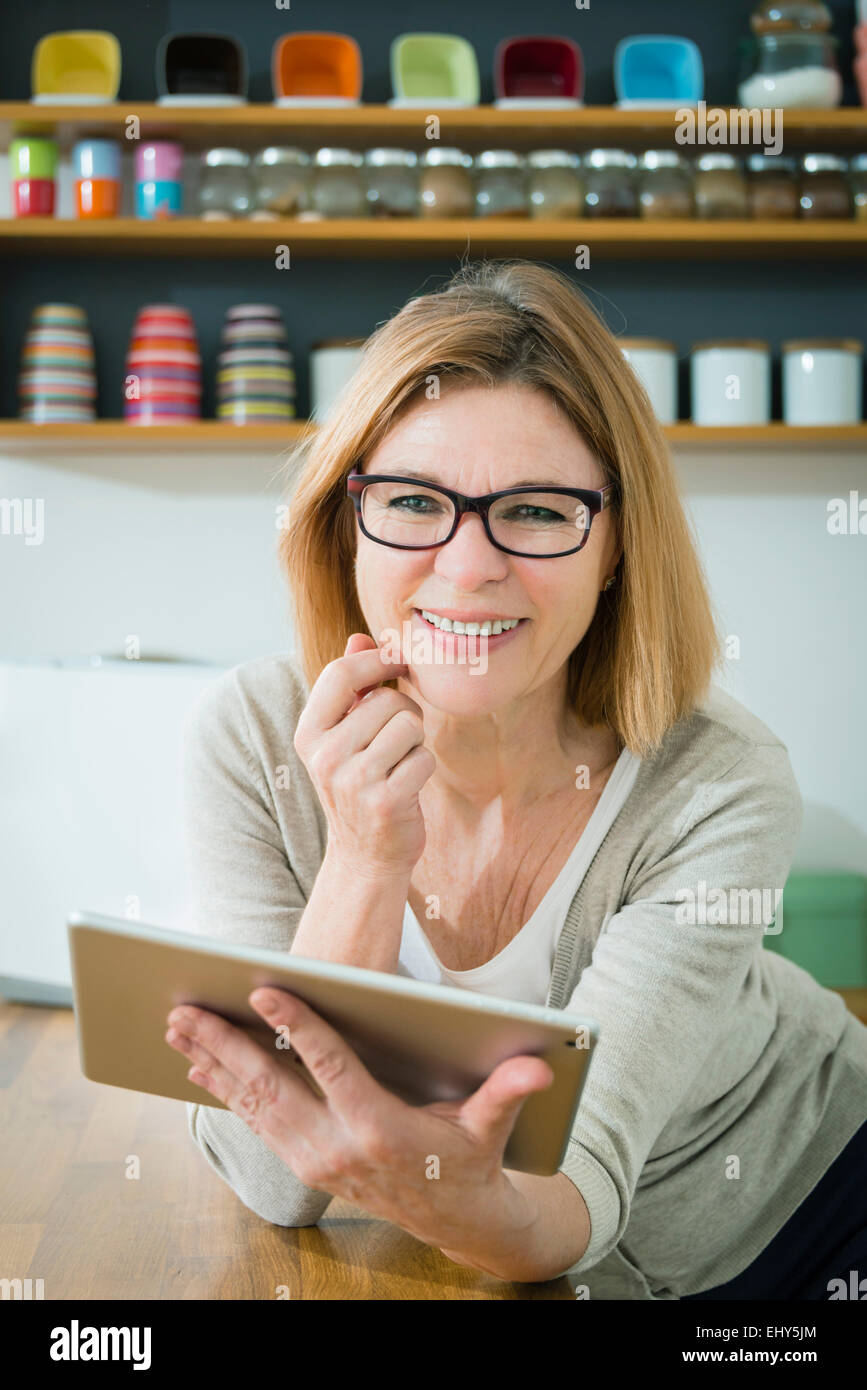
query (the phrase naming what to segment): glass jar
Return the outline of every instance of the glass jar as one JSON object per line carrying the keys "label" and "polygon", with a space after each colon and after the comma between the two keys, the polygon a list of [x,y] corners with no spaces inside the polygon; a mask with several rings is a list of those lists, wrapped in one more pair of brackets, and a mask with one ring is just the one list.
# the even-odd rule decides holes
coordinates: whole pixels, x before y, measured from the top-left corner
{"label": "glass jar", "polygon": [[797,162],[793,159],[761,154],[754,154],[748,158],[748,203],[750,216],[762,220],[782,220],[798,218],[799,210],[799,194],[797,176]]}
{"label": "glass jar", "polygon": [[388,148],[375,148],[368,151],[365,156],[367,184],[367,199],[372,215],[378,217],[414,217],[418,210],[418,179],[416,168],[418,160],[416,154],[408,150]]}
{"label": "glass jar", "polygon": [[478,216],[510,217],[526,216],[528,211],[525,183],[525,158],[514,151],[502,150],[487,150],[479,153],[475,159],[475,208]]}
{"label": "glass jar", "polygon": [[850,185],[852,194],[854,217],[859,220],[867,220],[867,154],[861,154],[854,156],[850,161]]}
{"label": "glass jar", "polygon": [[592,149],[581,158],[584,175],[584,216],[591,218],[637,217],[639,209],[635,179],[636,157],[625,150],[613,149]]}
{"label": "glass jar", "polygon": [[528,176],[528,205],[531,216],[556,219],[581,217],[583,208],[583,185],[580,175],[580,159],[578,155],[564,150],[538,150],[530,153],[527,158]]}
{"label": "glass jar", "polygon": [[739,103],[748,108],[783,108],[798,107],[831,108],[840,105],[843,85],[838,62],[838,40],[830,33],[833,14],[821,0],[764,0],[753,13],[750,21],[754,37],[741,43]]}
{"label": "glass jar", "polygon": [[456,148],[436,146],[425,152],[420,158],[419,195],[419,214],[423,217],[470,217],[474,210],[474,195],[471,171],[472,159],[470,155]]}
{"label": "glass jar", "polygon": [[747,184],[741,161],[727,152],[702,155],[697,162],[694,180],[694,192],[697,217],[705,219],[729,219],[748,216]]}
{"label": "glass jar", "polygon": [[197,197],[199,215],[205,220],[223,220],[247,216],[254,198],[250,175],[250,156],[240,149],[214,148],[205,152],[201,158],[201,173]]}
{"label": "glass jar", "polygon": [[366,196],[366,184],[362,166],[365,161],[360,153],[342,148],[324,147],[317,150],[314,156],[311,189],[311,208],[318,217],[351,218],[367,216],[369,208]]}
{"label": "glass jar", "polygon": [[684,158],[673,150],[652,150],[641,153],[638,162],[638,178],[640,213],[643,218],[654,219],[691,218],[695,216],[695,208],[691,172]]}
{"label": "glass jar", "polygon": [[271,146],[259,151],[253,159],[252,176],[254,191],[254,210],[250,216],[260,220],[295,216],[308,209],[310,197],[310,159],[308,154],[299,148]]}
{"label": "glass jar", "polygon": [[833,108],[840,104],[843,88],[838,59],[838,40],[832,34],[819,32],[774,31],[741,41],[739,52],[739,75],[738,97],[740,105],[747,108]]}
{"label": "glass jar", "polygon": [[807,219],[848,219],[852,214],[851,197],[847,176],[848,166],[846,159],[838,156],[822,153],[804,155],[801,162],[800,197],[801,217]]}

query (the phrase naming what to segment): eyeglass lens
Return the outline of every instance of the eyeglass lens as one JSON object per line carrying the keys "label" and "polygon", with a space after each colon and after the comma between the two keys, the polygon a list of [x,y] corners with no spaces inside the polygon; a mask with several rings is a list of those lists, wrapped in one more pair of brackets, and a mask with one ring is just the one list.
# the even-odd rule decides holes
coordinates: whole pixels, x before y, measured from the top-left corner
{"label": "eyeglass lens", "polygon": [[[567,495],[540,491],[527,491],[500,498],[491,505],[488,515],[491,532],[497,542],[513,550],[540,555],[554,554],[576,548],[582,540],[590,520],[589,510],[583,502]],[[416,483],[377,482],[367,485],[362,496],[362,519],[366,530],[375,539],[396,545],[425,547],[437,544],[448,536],[454,523],[455,509],[450,498]]]}

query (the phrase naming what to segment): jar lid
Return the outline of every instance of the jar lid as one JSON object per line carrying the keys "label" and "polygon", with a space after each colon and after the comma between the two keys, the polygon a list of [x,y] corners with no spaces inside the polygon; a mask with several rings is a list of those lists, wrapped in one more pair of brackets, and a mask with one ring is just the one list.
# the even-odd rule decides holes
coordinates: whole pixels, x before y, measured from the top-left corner
{"label": "jar lid", "polygon": [[750,23],[754,33],[761,34],[768,32],[823,32],[831,28],[832,14],[822,0],[764,0],[751,16]]}
{"label": "jar lid", "polygon": [[319,167],[343,166],[360,167],[363,162],[363,156],[358,152],[343,148],[331,147],[321,147],[314,153],[314,163]]}
{"label": "jar lid", "polygon": [[779,171],[787,173],[794,173],[797,168],[797,161],[793,158],[776,155],[754,154],[748,157],[748,167],[751,172],[770,172]]}
{"label": "jar lid", "polygon": [[636,157],[627,151],[620,149],[607,149],[597,148],[586,152],[583,158],[586,165],[594,168],[619,167],[632,169],[636,167]]}
{"label": "jar lid", "polygon": [[698,342],[692,344],[691,352],[720,349],[735,348],[747,348],[765,352],[769,352],[769,343],[763,340],[743,339],[720,339],[718,340],[706,340]]}
{"label": "jar lid", "polygon": [[380,167],[385,166],[393,166],[414,167],[417,163],[417,157],[415,153],[405,149],[382,147],[377,147],[368,150],[365,155],[365,163],[370,166]]}
{"label": "jar lid", "polygon": [[544,149],[531,151],[527,157],[527,164],[533,168],[539,168],[562,167],[575,169],[580,167],[580,157],[572,152],[560,149]]}
{"label": "jar lid", "polygon": [[288,147],[270,146],[259,151],[254,158],[254,164],[258,166],[270,166],[280,164],[309,165],[311,156],[299,147]]}
{"label": "jar lid", "polygon": [[525,163],[524,156],[509,150],[498,149],[481,151],[475,158],[475,165],[479,168],[491,168],[504,167],[523,168]]}
{"label": "jar lid", "polygon": [[418,160],[421,165],[433,167],[443,165],[470,167],[472,163],[472,156],[460,149],[453,147],[447,147],[433,146],[422,154]]}
{"label": "jar lid", "polygon": [[740,170],[741,166],[739,159],[731,154],[719,152],[719,153],[701,155],[697,162],[698,169],[705,171],[711,171],[716,169],[733,170]]}
{"label": "jar lid", "polygon": [[677,345],[672,341],[651,337],[618,337],[616,341],[621,348],[637,350],[646,349],[658,349],[677,353]]}
{"label": "jar lid", "polygon": [[804,171],[809,173],[829,171],[844,172],[848,169],[847,160],[840,156],[824,153],[805,154],[802,159],[802,167]]}
{"label": "jar lid", "polygon": [[783,341],[780,348],[782,352],[818,351],[827,350],[845,351],[859,354],[863,353],[864,347],[863,342],[854,338],[814,338],[812,339],[796,339]]}
{"label": "jar lid", "polygon": [[366,341],[364,338],[342,338],[338,337],[324,340],[320,340],[312,344],[312,350],[317,350],[338,347],[343,348],[358,347],[363,346]]}
{"label": "jar lid", "polygon": [[645,170],[653,170],[659,168],[685,168],[685,160],[678,152],[670,150],[646,150],[638,158],[639,167]]}
{"label": "jar lid", "polygon": [[250,156],[242,150],[230,148],[214,148],[206,151],[202,156],[202,162],[209,167],[231,166],[236,167],[247,167],[250,163]]}

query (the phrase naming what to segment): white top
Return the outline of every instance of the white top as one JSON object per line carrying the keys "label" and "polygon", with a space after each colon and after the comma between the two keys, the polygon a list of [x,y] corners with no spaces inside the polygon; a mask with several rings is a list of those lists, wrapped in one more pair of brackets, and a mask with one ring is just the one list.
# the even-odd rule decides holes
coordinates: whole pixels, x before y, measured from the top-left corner
{"label": "white top", "polygon": [[406,904],[397,973],[421,980],[454,986],[513,1000],[543,1004],[547,1001],[556,947],[569,907],[598,848],[632,789],[641,761],[625,748],[621,753],[587,824],[562,869],[529,919],[510,942],[496,955],[478,967],[463,971],[449,970],[440,962],[410,905]]}

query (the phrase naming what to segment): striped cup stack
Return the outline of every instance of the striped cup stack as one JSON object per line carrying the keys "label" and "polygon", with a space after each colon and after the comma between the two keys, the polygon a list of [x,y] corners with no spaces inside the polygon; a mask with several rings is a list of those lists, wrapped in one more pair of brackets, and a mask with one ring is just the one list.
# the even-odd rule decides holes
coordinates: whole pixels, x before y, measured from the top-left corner
{"label": "striped cup stack", "polygon": [[34,308],[24,343],[18,380],[20,418],[35,423],[70,423],[91,421],[95,418],[96,381],[93,344],[84,309],[71,304],[49,303]]}
{"label": "striped cup stack", "polygon": [[274,305],[240,304],[228,309],[222,332],[222,349],[218,357],[217,380],[217,418],[236,424],[270,423],[283,421],[295,417],[295,373],[280,309]]}
{"label": "striped cup stack", "polygon": [[144,306],[137,314],[126,359],[126,374],[124,384],[124,417],[129,424],[154,425],[193,421],[201,419],[201,360],[192,317],[188,310],[172,305],[155,304]]}

